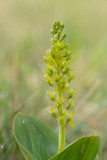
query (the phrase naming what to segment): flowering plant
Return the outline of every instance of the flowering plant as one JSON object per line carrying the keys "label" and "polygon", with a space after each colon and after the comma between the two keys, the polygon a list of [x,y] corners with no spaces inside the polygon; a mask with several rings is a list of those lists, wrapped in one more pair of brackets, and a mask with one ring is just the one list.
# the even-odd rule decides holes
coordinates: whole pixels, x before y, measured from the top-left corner
{"label": "flowering plant", "polygon": [[[65,127],[68,122],[71,126],[75,125],[72,119],[75,112],[74,111],[74,104],[72,99],[74,94],[75,94],[75,90],[70,90],[70,84],[73,78],[71,64],[72,56],[71,52],[70,47],[69,45],[65,43],[65,39],[66,35],[62,33],[64,27],[63,23],[62,25],[59,21],[55,21],[57,22],[54,22],[53,27],[51,31],[53,38],[51,39],[52,45],[52,49],[47,51],[46,56],[44,56],[44,61],[46,62],[45,71],[45,81],[50,85],[52,89],[51,91],[47,91],[48,97],[49,95],[50,100],[54,102],[54,106],[50,108],[49,113],[58,121],[59,129],[59,137],[51,128],[40,121],[32,117],[27,116],[20,113],[15,117],[14,124],[14,128],[13,126],[15,138],[23,155],[26,160],[82,160],[95,160],[95,158],[99,148],[99,137],[93,135],[88,137],[84,137],[79,139],[65,147]],[[67,94],[64,93],[66,92]]]}

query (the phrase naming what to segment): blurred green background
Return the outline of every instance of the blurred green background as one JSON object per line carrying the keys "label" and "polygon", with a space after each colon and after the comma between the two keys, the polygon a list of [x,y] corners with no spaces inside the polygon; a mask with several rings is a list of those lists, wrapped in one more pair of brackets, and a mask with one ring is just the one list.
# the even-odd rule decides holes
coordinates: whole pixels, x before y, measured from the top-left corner
{"label": "blurred green background", "polygon": [[16,113],[20,111],[40,119],[53,127],[56,132],[58,132],[58,128],[57,123],[47,112],[50,102],[46,94],[46,91],[49,86],[43,81],[43,71],[44,67],[43,56],[45,53],[51,46],[50,40],[51,36],[50,31],[54,20],[58,20],[64,23],[65,27],[64,31],[67,35],[66,42],[70,43],[72,47],[73,59],[72,64],[75,77],[70,88],[76,88],[76,95],[74,99],[76,113],[74,117],[75,126],[72,128],[68,126],[66,128],[66,141],[71,142],[80,137],[92,134],[98,134],[101,138],[100,150],[96,160],[107,160],[107,87],[107,16],[107,0],[101,0],[61,0],[17,0],[0,0],[0,160],[24,160],[14,140],[12,128],[13,119]]}

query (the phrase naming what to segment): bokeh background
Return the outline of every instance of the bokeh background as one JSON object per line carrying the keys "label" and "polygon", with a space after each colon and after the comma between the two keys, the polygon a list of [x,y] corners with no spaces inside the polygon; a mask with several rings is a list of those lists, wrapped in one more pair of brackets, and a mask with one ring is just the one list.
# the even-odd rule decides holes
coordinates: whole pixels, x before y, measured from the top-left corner
{"label": "bokeh background", "polygon": [[54,20],[58,20],[64,23],[65,27],[64,31],[67,35],[66,42],[70,43],[72,48],[73,58],[72,64],[75,77],[70,88],[76,88],[76,95],[74,99],[76,112],[74,118],[75,126],[72,128],[68,126],[66,128],[66,141],[69,143],[82,136],[86,136],[92,134],[96,134],[101,137],[100,150],[96,160],[107,160],[107,0],[65,0],[22,0],[0,0],[0,160],[24,160],[14,140],[12,128],[13,119],[15,115],[19,111],[42,120],[43,121],[52,126],[55,131],[58,132],[58,128],[57,123],[47,112],[50,102],[46,94],[46,90],[50,87],[43,81],[43,71],[44,67],[43,56],[47,50],[52,46],[50,42],[51,36],[50,31]]}

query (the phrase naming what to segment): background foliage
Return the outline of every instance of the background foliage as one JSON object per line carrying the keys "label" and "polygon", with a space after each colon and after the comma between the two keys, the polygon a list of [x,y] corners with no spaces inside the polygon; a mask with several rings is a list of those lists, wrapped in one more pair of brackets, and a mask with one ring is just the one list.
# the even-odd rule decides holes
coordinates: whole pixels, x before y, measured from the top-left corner
{"label": "background foliage", "polygon": [[76,88],[75,105],[76,114],[74,117],[75,125],[73,128],[67,127],[66,132],[67,142],[70,142],[84,135],[96,134],[101,136],[101,148],[97,159],[103,160],[107,160],[107,129],[106,125],[107,117],[106,115],[107,111],[107,100],[106,96],[107,86],[107,73],[106,75],[107,67],[106,61],[107,57],[107,22],[106,18],[107,12],[107,1],[103,0],[81,0],[83,1],[75,0],[69,1],[45,0],[46,1],[38,0],[20,0],[16,1],[12,0],[1,0],[0,3],[0,158],[6,160],[18,159],[23,160],[23,159],[13,138],[12,123],[13,118],[16,112],[21,110],[21,112],[31,115],[46,122],[46,123],[50,125],[58,132],[57,124],[46,111],[50,104],[46,94],[47,87],[43,79],[43,72],[44,64],[42,58],[46,50],[51,46],[50,39],[51,36],[50,31],[53,21],[58,19],[66,25],[64,31],[67,35],[67,41],[72,45],[73,59],[73,71],[75,75],[75,78],[72,84],[71,88]]}

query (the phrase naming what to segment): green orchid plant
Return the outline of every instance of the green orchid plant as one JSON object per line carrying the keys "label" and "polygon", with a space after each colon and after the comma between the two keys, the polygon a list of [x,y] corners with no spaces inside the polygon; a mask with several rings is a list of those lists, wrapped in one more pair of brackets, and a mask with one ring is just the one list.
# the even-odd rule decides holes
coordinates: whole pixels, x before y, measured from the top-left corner
{"label": "green orchid plant", "polygon": [[94,160],[98,152],[99,148],[99,137],[92,135],[88,137],[84,137],[79,139],[65,147],[65,128],[67,124],[73,127],[74,123],[72,119],[75,113],[74,108],[74,103],[72,99],[75,93],[74,89],[70,90],[70,84],[74,77],[72,73],[72,69],[71,65],[72,55],[70,47],[67,43],[65,43],[66,34],[63,34],[64,25],[59,22],[60,21],[55,21],[52,28],[51,32],[52,36],[51,42],[52,44],[52,48],[46,52],[46,56],[44,56],[44,60],[46,65],[45,68],[45,80],[50,86],[50,91],[47,91],[47,94],[52,102],[55,104],[50,108],[49,113],[57,120],[59,127],[59,136],[48,126],[42,122],[32,117],[27,116],[20,113],[15,117],[13,130],[16,140],[23,155],[26,160]]}
{"label": "green orchid plant", "polygon": [[[46,62],[45,73],[45,81],[53,88],[53,92],[47,91],[47,95],[49,96],[50,100],[55,102],[55,103],[54,107],[51,107],[50,112],[51,115],[58,121],[59,127],[59,145],[58,152],[62,151],[64,147],[65,135],[65,127],[68,122],[72,127],[74,125],[74,121],[73,123],[72,118],[74,114],[74,104],[72,100],[73,95],[75,94],[75,90],[72,90],[72,92],[69,88],[71,82],[74,76],[71,73],[72,69],[71,68],[71,64],[72,54],[70,48],[69,50],[70,46],[66,43],[64,42],[66,37],[66,34],[62,34],[62,33],[64,26],[62,23],[61,25],[59,21],[55,21],[57,22],[54,22],[53,27],[51,31],[53,37],[51,40],[52,44],[52,48],[48,51],[46,52],[47,56],[48,57],[44,56],[44,61]],[[63,95],[65,91],[67,94],[67,95],[65,99]],[[63,104],[66,103],[67,103],[65,108],[63,108]],[[59,114],[57,116],[56,112],[57,113]]]}

